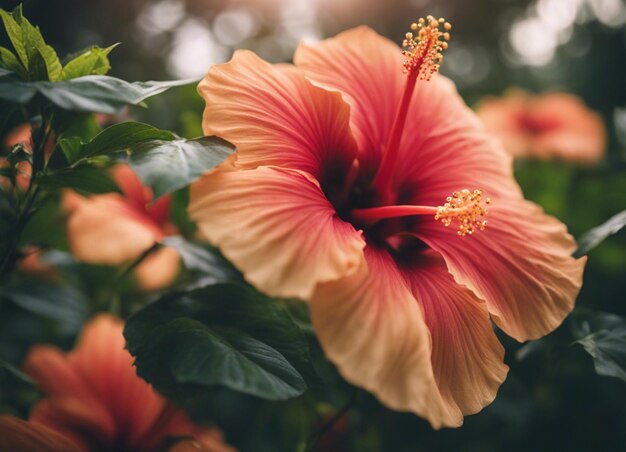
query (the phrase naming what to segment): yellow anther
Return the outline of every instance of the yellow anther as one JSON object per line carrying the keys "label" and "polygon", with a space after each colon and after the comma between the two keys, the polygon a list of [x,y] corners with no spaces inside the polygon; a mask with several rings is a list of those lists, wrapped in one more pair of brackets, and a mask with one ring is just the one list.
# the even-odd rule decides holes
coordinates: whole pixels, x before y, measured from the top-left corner
{"label": "yellow anther", "polygon": [[442,51],[448,48],[447,42],[450,38],[450,34],[445,30],[451,30],[451,25],[442,18],[436,19],[432,16],[427,16],[427,19],[421,18],[416,22],[412,24],[410,28],[418,33],[407,32],[403,43],[404,50],[402,52],[405,58],[404,67],[405,73],[416,74],[419,79],[424,80],[430,80],[433,74],[438,71],[443,58]]}
{"label": "yellow anther", "polygon": [[[489,214],[487,208],[481,204],[482,200],[482,190],[476,190],[472,191],[465,189],[453,193],[452,196],[446,198],[446,203],[438,208],[435,216],[435,220],[441,220],[445,227],[450,226],[454,220],[458,223],[458,229],[457,234],[462,237],[473,234],[477,230],[483,231],[487,225],[487,221],[483,218]],[[492,201],[488,198],[484,198],[485,205],[489,205]]]}

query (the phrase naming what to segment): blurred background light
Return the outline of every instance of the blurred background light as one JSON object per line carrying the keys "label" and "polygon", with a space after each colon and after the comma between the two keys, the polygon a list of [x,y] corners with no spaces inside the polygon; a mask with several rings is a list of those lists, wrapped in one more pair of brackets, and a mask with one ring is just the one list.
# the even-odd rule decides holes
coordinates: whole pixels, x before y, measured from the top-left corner
{"label": "blurred background light", "polygon": [[211,65],[224,62],[229,58],[230,54],[228,48],[218,43],[213,34],[204,22],[190,18],[184,21],[175,31],[172,46],[167,59],[167,66],[171,73],[181,78],[199,78],[205,75]]}

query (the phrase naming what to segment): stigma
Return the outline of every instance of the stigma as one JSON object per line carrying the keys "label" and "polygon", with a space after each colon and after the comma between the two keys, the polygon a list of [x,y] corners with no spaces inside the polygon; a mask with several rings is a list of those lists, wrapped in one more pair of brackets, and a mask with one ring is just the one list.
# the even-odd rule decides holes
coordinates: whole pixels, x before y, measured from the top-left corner
{"label": "stigma", "polygon": [[447,197],[444,205],[438,207],[422,205],[391,205],[368,208],[356,209],[351,210],[351,217],[356,223],[365,227],[371,226],[382,220],[394,218],[425,215],[442,222],[444,226],[448,227],[454,223],[458,224],[457,234],[462,237],[474,234],[477,231],[484,231],[487,225],[488,206],[492,203],[489,198],[484,198],[481,190],[472,190],[464,189],[459,191],[453,192],[451,196]]}
{"label": "stigma", "polygon": [[491,202],[489,198],[485,198],[483,206],[482,191],[478,190],[471,191],[467,189],[462,190],[454,193],[446,199],[446,203],[442,206],[438,207],[435,216],[435,220],[440,220],[445,227],[449,227],[453,222],[458,222],[458,229],[457,234],[462,237],[473,234],[477,230],[483,231],[487,224],[487,220],[483,218],[488,215],[488,206]]}
{"label": "stigma", "polygon": [[406,33],[403,43],[403,49],[402,53],[405,59],[403,66],[406,74],[417,76],[419,79],[428,81],[434,73],[438,72],[443,58],[443,51],[448,48],[448,43],[450,36],[451,24],[447,22],[443,18],[437,19],[429,15],[426,19],[421,18],[415,23],[411,24],[411,32]]}

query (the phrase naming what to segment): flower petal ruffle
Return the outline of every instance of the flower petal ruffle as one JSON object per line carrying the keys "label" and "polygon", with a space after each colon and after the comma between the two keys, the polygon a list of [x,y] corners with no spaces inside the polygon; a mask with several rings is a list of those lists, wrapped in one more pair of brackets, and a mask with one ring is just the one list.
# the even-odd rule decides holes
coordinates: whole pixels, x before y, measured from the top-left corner
{"label": "flower petal ruffle", "polygon": [[487,307],[497,325],[509,335],[520,341],[539,338],[557,328],[572,309],[582,283],[582,275],[586,258],[574,259],[571,255],[575,248],[575,243],[563,224],[554,218],[545,214],[537,205],[523,200],[501,200],[489,207],[488,224],[486,230],[467,237],[458,237],[455,227],[446,228],[440,223],[432,219],[423,219],[416,229],[416,236],[442,255],[445,259],[449,270],[458,282],[473,290],[478,297],[486,301]]}
{"label": "flower petal ruffle", "polygon": [[189,209],[190,217],[197,222],[201,231],[210,242],[219,247],[226,257],[233,262],[249,282],[259,289],[273,296],[296,297],[307,300],[318,283],[341,278],[357,270],[363,258],[362,250],[365,244],[360,232],[337,217],[334,209],[324,195],[317,181],[307,173],[275,167],[259,167],[253,170],[237,171],[218,171],[208,174],[192,185]]}
{"label": "flower petal ruffle", "polygon": [[368,247],[365,251],[366,260],[358,272],[348,278],[320,285],[311,300],[311,319],[319,340],[327,356],[336,366],[346,380],[371,392],[385,405],[392,409],[400,411],[410,411],[428,419],[435,428],[460,424],[458,417],[448,409],[437,387],[431,361],[431,339],[422,311],[393,260],[386,251]]}
{"label": "flower petal ruffle", "polygon": [[345,95],[345,99],[351,106],[351,127],[359,145],[361,165],[366,171],[375,169],[381,156],[381,146],[387,142],[400,100],[405,79],[402,73],[401,50],[395,43],[379,35],[368,27],[362,26],[341,33],[335,37],[312,44],[301,44],[297,49],[294,56],[294,63],[315,83],[326,88],[336,90]]}
{"label": "flower petal ruffle", "polygon": [[206,102],[203,118],[203,128],[205,133],[219,136],[233,143],[237,148],[237,166],[248,169],[273,165],[306,171],[321,180],[328,175],[322,174],[324,168],[348,169],[357,153],[356,144],[349,128],[350,108],[342,99],[339,93],[327,91],[312,84],[295,68],[285,65],[272,65],[264,61],[251,52],[241,50],[236,52],[230,62],[213,66],[206,77],[200,82],[198,90]]}

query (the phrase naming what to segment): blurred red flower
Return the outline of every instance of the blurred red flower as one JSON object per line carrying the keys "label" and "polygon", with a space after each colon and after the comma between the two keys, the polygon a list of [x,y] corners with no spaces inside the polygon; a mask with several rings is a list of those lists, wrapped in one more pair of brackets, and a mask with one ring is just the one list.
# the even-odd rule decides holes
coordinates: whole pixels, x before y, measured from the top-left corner
{"label": "blurred red flower", "polygon": [[136,375],[132,357],[125,349],[122,321],[107,314],[101,314],[87,323],[73,351],[67,353],[48,345],[33,346],[25,359],[24,370],[40,387],[46,395],[33,409],[28,424],[10,417],[4,417],[0,423],[0,445],[3,450],[47,450],[31,448],[33,444],[46,444],[49,450],[65,450],[96,451],[107,450],[162,451],[167,438],[192,437],[197,450],[213,452],[234,452],[233,448],[225,444],[219,430],[194,424],[184,413],[154,391],[150,385]]}
{"label": "blurred red flower", "polygon": [[531,157],[543,159],[559,159],[584,163],[593,163],[603,158],[606,145],[606,131],[602,119],[598,114],[587,108],[581,99],[571,94],[556,92],[534,95],[518,89],[512,89],[501,98],[491,97],[484,98],[477,106],[477,113],[487,129],[501,140],[506,150],[516,157]]}
{"label": "blurred red flower", "polygon": [[[123,194],[110,193],[85,197],[69,191],[64,194],[63,205],[68,214],[67,232],[72,254],[81,261],[93,264],[117,265],[137,259],[140,255],[166,236],[177,233],[177,229],[169,219],[171,199],[169,195],[164,196],[155,201],[149,187],[144,186],[129,166],[119,163],[111,171]],[[180,257],[173,248],[164,247],[151,252],[134,270],[140,287],[144,290],[158,290],[170,284],[176,277],[180,264]]]}

